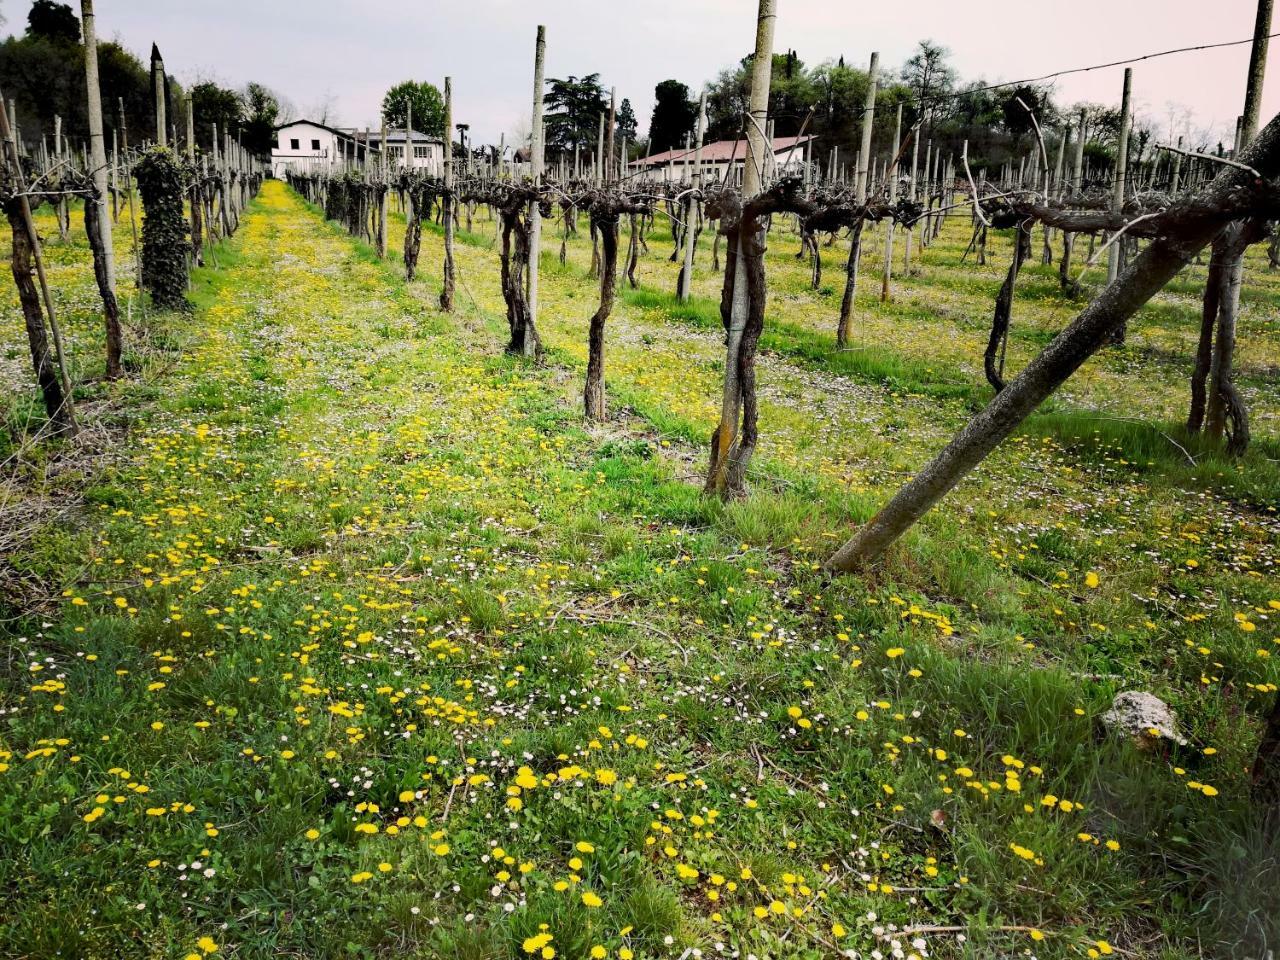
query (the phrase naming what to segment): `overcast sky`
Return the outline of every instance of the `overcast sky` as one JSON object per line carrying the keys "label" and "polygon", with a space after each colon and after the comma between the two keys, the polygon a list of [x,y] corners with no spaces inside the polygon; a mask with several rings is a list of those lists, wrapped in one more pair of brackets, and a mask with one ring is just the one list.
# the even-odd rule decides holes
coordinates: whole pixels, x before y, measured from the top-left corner
{"label": "overcast sky", "polygon": [[[144,55],[153,39],[160,45],[168,70],[183,81],[211,75],[236,86],[255,79],[286,95],[304,116],[326,99],[333,105],[332,123],[376,126],[380,98],[389,85],[408,78],[441,84],[445,75],[453,76],[456,121],[471,123],[473,142],[495,142],[500,134],[528,130],[536,24],[547,26],[547,76],[598,74],[633,104],[644,135],[656,82],[676,77],[695,90],[754,46],[755,0],[594,0],[467,0],[449,3],[384,0],[96,0],[100,32]],[[775,50],[795,49],[808,65],[844,55],[849,64],[864,65],[873,49],[895,69],[925,36],[947,46],[962,79],[1013,80],[1180,47],[1246,39],[1252,35],[1257,0],[991,0],[973,5],[944,0],[869,2],[854,0],[779,0]],[[1249,45],[1220,50],[1185,53],[1134,65],[1136,106],[1166,134],[1171,109],[1193,114],[1192,128],[1229,132],[1241,108]],[[1055,85],[1058,104],[1084,100],[1119,103],[1122,67],[1060,79]],[[1280,70],[1274,66],[1263,104],[1263,123],[1280,108]],[[21,30],[28,6],[25,0],[1,0],[9,30]]]}

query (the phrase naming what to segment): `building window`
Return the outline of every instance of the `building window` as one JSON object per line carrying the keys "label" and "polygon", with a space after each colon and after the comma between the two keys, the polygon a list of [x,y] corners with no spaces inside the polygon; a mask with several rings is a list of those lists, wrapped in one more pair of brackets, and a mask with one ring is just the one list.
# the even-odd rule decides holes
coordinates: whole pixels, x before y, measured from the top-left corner
{"label": "building window", "polygon": [[425,146],[414,146],[414,154],[415,158],[429,158],[429,148]]}
{"label": "building window", "polygon": [[295,151],[299,149],[300,140],[295,138],[296,139],[290,139],[290,149]]}
{"label": "building window", "polygon": [[319,139],[311,139],[311,149],[318,152],[321,148],[321,144]]}
{"label": "building window", "polygon": [[395,158],[397,159],[401,157],[403,152],[400,146],[389,145],[387,149],[388,155],[391,158]]}

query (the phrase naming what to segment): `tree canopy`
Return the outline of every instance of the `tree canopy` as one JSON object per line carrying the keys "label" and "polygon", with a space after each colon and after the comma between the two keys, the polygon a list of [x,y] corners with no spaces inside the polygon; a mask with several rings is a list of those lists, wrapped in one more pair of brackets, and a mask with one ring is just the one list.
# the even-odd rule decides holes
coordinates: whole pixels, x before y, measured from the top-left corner
{"label": "tree canopy", "polygon": [[631,103],[628,98],[623,98],[618,108],[616,116],[616,131],[618,139],[625,139],[630,145],[636,141],[638,130],[638,123]]}
{"label": "tree canopy", "polygon": [[579,78],[571,75],[563,79],[547,79],[548,89],[544,96],[547,150],[570,154],[576,145],[581,151],[590,151],[596,147],[600,114],[607,114],[609,103],[598,74],[594,73]]}
{"label": "tree canopy", "polygon": [[269,152],[274,142],[274,127],[284,120],[281,102],[279,96],[264,85],[251,81],[244,89],[242,96],[242,145],[251,151],[260,154]]}
{"label": "tree canopy", "polygon": [[210,145],[212,136],[212,124],[216,123],[219,135],[228,132],[235,133],[241,125],[244,117],[244,101],[236,91],[220,86],[216,81],[207,80],[196,83],[189,89],[195,120],[196,143],[207,150]]}
{"label": "tree canopy", "polygon": [[[14,121],[24,139],[37,142],[42,134],[52,133],[55,116],[60,117],[69,136],[88,129],[83,56],[79,21],[69,4],[38,0],[29,11],[25,34],[0,41],[0,90],[14,102]],[[148,70],[138,57],[117,43],[98,41],[99,72],[105,127],[109,133],[119,125],[119,103],[123,101],[124,115],[132,143],[154,134],[153,94]],[[181,88],[169,78],[172,101],[181,103]]]}
{"label": "tree canopy", "polygon": [[35,0],[28,14],[27,36],[43,38],[51,41],[69,44],[76,44],[80,42],[80,23],[69,4],[59,3],[54,0]]}
{"label": "tree canopy", "polygon": [[382,115],[389,127],[402,129],[406,126],[411,106],[413,129],[434,137],[444,137],[444,113],[443,98],[438,88],[431,83],[406,80],[391,87],[384,96],[382,103]]}
{"label": "tree canopy", "polygon": [[[958,156],[965,139],[974,169],[995,167],[1025,153],[1033,127],[1029,113],[1016,103],[1019,96],[1034,112],[1047,141],[1058,141],[1063,123],[1075,124],[1074,109],[1063,114],[1053,101],[1048,89],[1028,84],[990,89],[982,79],[961,82],[945,46],[923,39],[899,69],[880,67],[872,140],[874,151],[881,156],[891,144],[898,103],[903,105],[903,134],[919,122],[922,151],[927,140],[943,155]],[[809,117],[806,132],[816,136],[819,158],[838,150],[840,163],[852,164],[861,142],[861,123],[869,78],[865,68],[848,65],[843,57],[809,67],[793,49],[773,56],[768,114],[777,137],[796,135]],[[707,87],[708,141],[741,137],[747,109],[752,58],[750,54],[731,67],[723,69]],[[692,127],[693,108],[683,112],[688,90],[677,80],[666,80],[657,87],[649,137],[655,151],[683,145],[684,133]],[[1083,104],[1086,109],[1086,141],[1095,142],[1100,157],[1113,148],[1118,130],[1118,110]],[[1148,139],[1135,133],[1135,149],[1147,149]]]}
{"label": "tree canopy", "polygon": [[682,82],[669,78],[657,84],[654,91],[655,103],[648,132],[649,148],[652,153],[659,153],[682,146],[686,135],[692,133],[696,125],[697,105],[691,98],[689,88]]}

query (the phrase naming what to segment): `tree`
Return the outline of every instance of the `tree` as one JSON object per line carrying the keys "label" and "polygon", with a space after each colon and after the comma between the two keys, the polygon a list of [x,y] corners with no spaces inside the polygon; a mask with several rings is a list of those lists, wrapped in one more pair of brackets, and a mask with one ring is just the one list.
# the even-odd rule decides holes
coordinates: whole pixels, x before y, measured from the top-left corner
{"label": "tree", "polygon": [[[775,135],[796,135],[809,110],[818,104],[820,91],[794,50],[784,54],[772,54],[771,81],[769,97],[769,117],[775,121]],[[748,102],[753,54],[742,59],[736,68],[724,70],[707,88],[708,117],[708,139],[734,139],[741,135]]]}
{"label": "tree", "polygon": [[706,133],[708,140],[736,139],[742,134],[744,121],[749,104],[751,55],[742,59],[736,67],[724,69],[707,87],[707,106],[708,124]]}
{"label": "tree", "polygon": [[268,154],[274,143],[275,127],[281,119],[281,105],[279,97],[264,85],[251,81],[245,88],[242,95],[243,111],[243,146],[252,152],[260,154]]}
{"label": "tree", "polygon": [[1085,115],[1084,136],[1085,142],[1096,141],[1114,142],[1118,137],[1120,125],[1120,108],[1094,103],[1076,103],[1070,110],[1071,116],[1078,116],[1083,109]]}
{"label": "tree", "polygon": [[654,89],[655,104],[651,118],[648,136],[650,152],[659,153],[682,146],[687,135],[693,133],[697,116],[697,104],[691,100],[688,87],[679,81],[668,79],[657,84]]}
{"label": "tree", "polygon": [[1053,109],[1048,92],[1029,85],[1021,85],[1014,88],[1001,102],[1002,123],[1013,139],[1013,148],[1016,153],[1023,137],[1034,133],[1035,125],[1032,119],[1032,112],[1041,128],[1051,125],[1053,121]]}
{"label": "tree", "polygon": [[812,71],[810,79],[815,95],[816,112],[809,131],[819,138],[825,149],[839,148],[840,153],[851,163],[859,146],[859,135],[862,107],[866,96],[868,77],[866,71],[848,67],[842,56],[838,61],[821,64]]}
{"label": "tree", "polygon": [[412,108],[412,120],[413,128],[430,136],[441,137],[445,136],[443,98],[438,88],[431,83],[406,80],[391,87],[384,96],[382,103],[382,115],[389,127],[402,129],[406,126],[410,107]]}
{"label": "tree", "polygon": [[334,123],[337,112],[337,103],[336,96],[331,92],[327,92],[308,104],[303,106],[302,115],[306,118],[321,124],[328,125]]}
{"label": "tree", "polygon": [[[65,40],[27,34],[0,41],[0,90],[14,101],[23,134],[38,139],[40,132],[51,130],[55,115],[62,116],[67,134],[87,128],[83,47],[78,43],[69,46]],[[134,55],[115,42],[98,42],[100,88],[108,134],[118,123],[116,105],[123,98],[128,126],[135,136],[154,125],[153,98],[148,71]]]}
{"label": "tree", "polygon": [[616,113],[616,136],[619,140],[623,139],[632,144],[637,140],[638,124],[633,108],[629,99],[624,97]]}
{"label": "tree", "polygon": [[931,126],[942,111],[942,105],[935,99],[949,92],[954,87],[956,72],[947,62],[950,52],[946,47],[927,39],[919,42],[916,53],[906,61],[902,70],[902,80],[909,87],[917,100],[916,107],[926,125]]}
{"label": "tree", "polygon": [[35,0],[28,14],[27,36],[37,37],[64,44],[78,44],[80,40],[80,23],[69,4],[58,3],[53,0]]}
{"label": "tree", "polygon": [[[212,134],[211,124],[216,123],[220,135],[225,132],[234,132],[242,125],[244,104],[239,94],[211,80],[197,82],[189,91],[195,118],[195,129],[197,144],[208,150]],[[179,123],[179,130],[185,122],[184,116]]]}
{"label": "tree", "polygon": [[797,136],[810,110],[818,105],[819,91],[806,68],[793,49],[784,54],[774,54],[769,104],[769,116],[774,122],[776,136]]}
{"label": "tree", "polygon": [[546,135],[546,148],[566,153],[572,152],[575,146],[584,151],[593,150],[596,146],[600,115],[608,111],[608,99],[599,81],[599,74],[590,74],[579,78],[571,75],[564,79],[547,79],[548,90],[544,96]]}

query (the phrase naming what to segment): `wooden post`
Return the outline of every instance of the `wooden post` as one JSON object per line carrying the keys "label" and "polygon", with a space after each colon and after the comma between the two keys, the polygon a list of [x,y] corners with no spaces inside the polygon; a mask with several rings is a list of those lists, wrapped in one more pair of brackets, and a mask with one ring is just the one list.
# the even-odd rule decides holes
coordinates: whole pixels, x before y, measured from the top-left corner
{"label": "wooden post", "polygon": [[616,111],[616,87],[610,90],[610,103],[605,147],[604,176],[605,183],[614,179]]}
{"label": "wooden post", "polygon": [[604,183],[605,132],[605,116],[602,111],[599,118],[598,147],[597,147],[595,168],[595,180],[598,186]]}
{"label": "wooden post", "polygon": [[405,139],[402,151],[404,169],[407,170],[411,169],[412,163],[411,157],[412,143],[412,103],[408,101],[406,109],[406,116]]}
{"label": "wooden post", "polygon": [[878,52],[873,52],[868,71],[868,87],[864,103],[860,147],[855,174],[855,198],[859,204],[866,202],[868,186],[867,179],[868,165],[871,159],[871,146],[876,99],[878,87]]}
{"label": "wooden post", "polygon": [[694,151],[694,164],[691,182],[692,195],[686,207],[686,237],[683,268],[680,278],[679,301],[686,302],[690,299],[696,236],[691,232],[692,220],[696,204],[700,202],[696,193],[701,189],[701,160],[706,118],[705,112],[706,94],[704,89],[700,96],[696,126],[696,135]]}
{"label": "wooden post", "polygon": [[[135,266],[135,286],[140,290],[142,286],[140,251],[132,175],[132,169],[129,162],[127,127],[123,98],[119,97],[117,102],[118,126],[120,131],[121,147],[125,154],[125,189],[127,195],[133,254]],[[139,299],[140,304],[145,304],[145,297]],[[145,305],[142,307],[145,316]]]}
{"label": "wooden post", "polygon": [[446,312],[452,312],[455,286],[454,241],[455,222],[457,218],[454,191],[454,178],[452,142],[453,112],[452,105],[452,85],[451,76],[444,79],[444,141],[442,214],[444,233],[444,256],[440,308]]}
{"label": "wooden post", "polygon": [[390,183],[387,147],[387,138],[388,134],[386,117],[382,114],[381,125],[379,160],[380,194],[379,207],[379,222],[377,244],[377,250],[379,257],[385,259],[387,255],[387,240],[388,212],[390,192]]}
{"label": "wooden post", "polygon": [[[737,439],[742,408],[742,385],[739,361],[749,308],[748,269],[743,246],[747,238],[744,230],[736,247],[730,316],[727,332],[721,419],[713,440],[715,452],[707,487],[723,495],[726,491],[731,451]],[[771,74],[773,41],[776,18],[776,0],[759,0],[755,49],[752,64],[752,81],[747,129],[747,149],[743,171],[742,198],[744,206],[760,192],[762,165],[771,145],[764,142]]]}
{"label": "wooden post", "polygon": [[[891,158],[886,167],[886,178],[889,188],[889,199],[891,203],[896,202],[898,189],[898,155],[900,148],[901,128],[903,105],[901,101],[897,104],[896,119]],[[885,249],[882,278],[881,303],[888,302],[890,295],[890,290],[895,232],[895,223],[892,217],[887,217],[885,229]]]}
{"label": "wooden post", "polygon": [[164,65],[157,45],[153,43],[151,58],[151,65],[154,97],[155,103],[156,144],[162,147],[167,145],[167,125],[165,88],[167,83],[165,74]]}
{"label": "wooden post", "polygon": [[107,205],[108,177],[99,77],[93,0],[81,0],[82,20],[90,143],[90,165],[95,197],[86,199],[86,217],[97,217],[96,243],[91,244],[94,248],[95,271],[104,303],[104,316],[106,339],[106,376],[112,379],[121,376],[121,331],[119,323],[111,219]]}
{"label": "wooden post", "polygon": [[[544,25],[538,25],[536,38],[532,112],[531,175],[533,190],[538,191],[541,186],[543,167],[544,132],[543,125],[544,102],[545,40],[546,31]],[[541,216],[539,199],[536,195],[530,204],[529,221],[529,247],[527,299],[528,309],[528,323],[524,333],[523,352],[526,357],[536,357],[538,350],[538,337],[536,331],[541,230]]]}
{"label": "wooden post", "polygon": [[193,262],[198,266],[204,266],[203,247],[203,194],[205,186],[196,167],[196,151],[194,105],[193,99],[189,93],[185,98],[186,104],[186,153],[195,181],[190,197],[191,242]]}
{"label": "wooden post", "polygon": [[112,137],[112,159],[110,171],[111,215],[114,222],[118,221],[118,202],[119,186],[118,171],[119,163],[118,140],[118,129],[113,128]]}
{"label": "wooden post", "polygon": [[[1132,68],[1126,68],[1124,74],[1119,135],[1114,173],[1111,206],[1113,212],[1120,212],[1124,206],[1127,178],[1127,159],[1131,113]],[[1119,273],[1121,258],[1120,243],[1112,243],[1109,250],[1108,271],[1108,283],[1114,282]]]}
{"label": "wooden post", "polygon": [[1246,92],[1241,130],[1241,147],[1247,147],[1256,136],[1259,121],[1261,96],[1263,90],[1273,11],[1273,0],[1258,0],[1254,39],[1252,47],[1246,84]]}
{"label": "wooden post", "polygon": [[[868,72],[868,88],[864,103],[860,147],[855,163],[855,200],[860,206],[866,203],[868,188],[868,167],[870,160],[875,105],[878,83],[878,53],[873,51]],[[840,347],[848,343],[859,266],[862,229],[863,224],[860,219],[854,226],[846,269],[846,281],[837,331],[837,342]]]}
{"label": "wooden post", "polygon": [[[918,198],[919,194],[917,185],[920,137],[921,123],[918,121],[913,128],[912,158],[910,178],[910,199],[915,202]],[[904,277],[911,272],[912,245],[914,228],[914,223],[907,228],[904,243],[905,247],[904,256]]]}
{"label": "wooden post", "polygon": [[[1256,225],[1252,223],[1234,224],[1216,240],[1210,266],[1217,266],[1218,301],[1216,330],[1210,365],[1205,429],[1208,436],[1215,440],[1222,439],[1229,420],[1235,426],[1229,449],[1232,453],[1243,453],[1249,441],[1247,408],[1234,385],[1233,362],[1240,294],[1243,277],[1244,254],[1248,244],[1247,232]],[[1240,121],[1240,146],[1243,151],[1255,138],[1263,86],[1272,14],[1272,0],[1259,0],[1254,38],[1246,82],[1245,106]],[[1211,268],[1211,284],[1216,279]]]}

